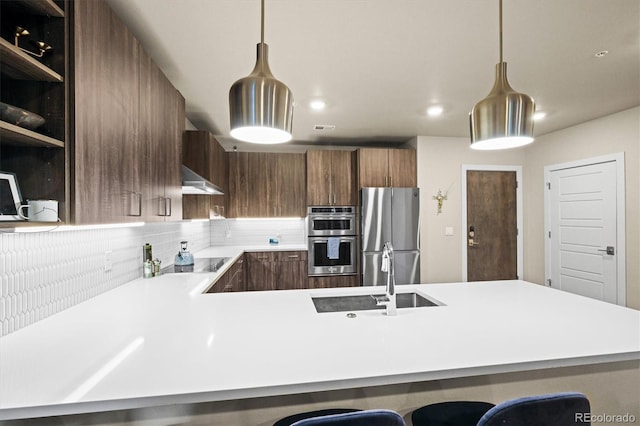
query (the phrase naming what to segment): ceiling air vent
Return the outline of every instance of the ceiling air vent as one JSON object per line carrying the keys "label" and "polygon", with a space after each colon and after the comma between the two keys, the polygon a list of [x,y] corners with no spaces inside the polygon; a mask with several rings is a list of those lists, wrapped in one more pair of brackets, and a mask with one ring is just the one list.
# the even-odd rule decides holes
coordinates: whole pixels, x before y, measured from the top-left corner
{"label": "ceiling air vent", "polygon": [[319,124],[315,124],[317,125],[314,125],[313,129],[319,131],[331,131],[335,130],[336,125],[332,125],[324,124],[326,125]]}

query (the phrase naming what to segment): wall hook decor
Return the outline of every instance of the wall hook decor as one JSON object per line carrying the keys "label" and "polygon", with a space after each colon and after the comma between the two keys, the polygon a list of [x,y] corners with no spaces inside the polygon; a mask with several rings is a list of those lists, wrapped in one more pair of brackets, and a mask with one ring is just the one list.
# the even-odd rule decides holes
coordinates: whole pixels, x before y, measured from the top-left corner
{"label": "wall hook decor", "polygon": [[16,47],[19,47],[19,37],[29,35],[29,31],[19,26],[17,26],[14,35],[14,43]]}
{"label": "wall hook decor", "polygon": [[48,44],[48,43],[41,41],[31,41],[32,45],[39,50],[39,54],[23,49],[24,50],[28,53],[32,54],[32,55],[37,57],[41,57],[47,52],[53,50],[53,47]]}
{"label": "wall hook decor", "polygon": [[432,195],[432,199],[437,201],[437,214],[438,214],[442,213],[442,209],[443,203],[447,199],[448,191],[446,191],[444,195],[440,189],[439,188],[437,195],[433,196]]}
{"label": "wall hook decor", "polygon": [[53,47],[47,43],[42,41],[37,41],[29,40],[32,45],[40,52],[36,53],[24,48],[19,46],[19,38],[22,36],[26,36],[31,34],[27,29],[17,26],[14,33],[14,43],[16,47],[25,52],[36,57],[43,57],[46,52],[53,50]]}

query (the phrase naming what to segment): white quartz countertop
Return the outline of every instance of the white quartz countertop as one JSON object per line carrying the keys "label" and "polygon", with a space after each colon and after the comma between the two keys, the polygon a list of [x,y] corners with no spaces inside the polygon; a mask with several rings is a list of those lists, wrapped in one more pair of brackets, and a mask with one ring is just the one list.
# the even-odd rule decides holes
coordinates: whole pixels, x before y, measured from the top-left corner
{"label": "white quartz countertop", "polygon": [[[436,307],[398,309],[398,316],[388,318],[380,311],[359,311],[354,319],[343,313],[316,313],[311,297],[317,295],[367,294],[373,289],[368,287],[333,289],[201,294],[220,273],[190,274],[169,274],[150,279],[138,279],[0,339],[0,420],[6,419],[100,411],[187,402],[216,401],[450,378],[574,365],[640,359],[640,312],[521,281],[400,286],[399,292],[415,291],[443,304]],[[222,256],[236,258],[249,247],[215,247],[196,253],[196,257]],[[300,246],[280,246],[278,250],[300,250]]]}

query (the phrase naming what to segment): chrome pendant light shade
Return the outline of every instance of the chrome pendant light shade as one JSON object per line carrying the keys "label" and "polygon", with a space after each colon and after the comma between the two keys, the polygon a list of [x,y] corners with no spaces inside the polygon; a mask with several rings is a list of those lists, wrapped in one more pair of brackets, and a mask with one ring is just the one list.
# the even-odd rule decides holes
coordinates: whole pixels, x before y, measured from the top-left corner
{"label": "chrome pendant light shade", "polygon": [[512,148],[526,145],[533,141],[533,117],[535,110],[534,100],[528,95],[516,92],[509,84],[507,78],[507,64],[502,59],[502,0],[500,0],[500,61],[496,66],[496,79],[493,87],[489,95],[474,106],[470,114],[470,126],[471,148],[481,150],[491,150]]}
{"label": "chrome pendant light shade", "polygon": [[229,92],[229,100],[231,136],[239,140],[252,143],[271,144],[283,143],[291,140],[294,99],[291,90],[283,83],[277,80],[271,73],[268,63],[268,47],[264,42],[264,0],[262,0],[262,6],[261,17],[262,21],[261,34],[261,41],[257,46],[257,60],[254,68],[250,75],[236,81],[232,86]]}

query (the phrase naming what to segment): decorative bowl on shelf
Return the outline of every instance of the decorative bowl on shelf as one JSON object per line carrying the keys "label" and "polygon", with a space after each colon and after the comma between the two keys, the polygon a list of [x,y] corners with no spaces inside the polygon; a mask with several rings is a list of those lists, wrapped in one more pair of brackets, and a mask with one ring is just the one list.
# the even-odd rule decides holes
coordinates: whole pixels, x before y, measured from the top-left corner
{"label": "decorative bowl on shelf", "polygon": [[0,120],[31,130],[34,130],[41,126],[45,123],[45,119],[37,114],[25,110],[2,102],[0,102]]}

